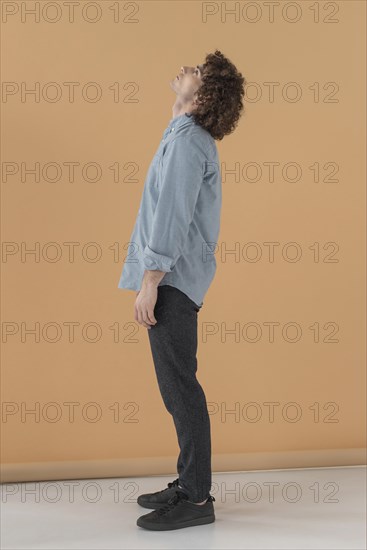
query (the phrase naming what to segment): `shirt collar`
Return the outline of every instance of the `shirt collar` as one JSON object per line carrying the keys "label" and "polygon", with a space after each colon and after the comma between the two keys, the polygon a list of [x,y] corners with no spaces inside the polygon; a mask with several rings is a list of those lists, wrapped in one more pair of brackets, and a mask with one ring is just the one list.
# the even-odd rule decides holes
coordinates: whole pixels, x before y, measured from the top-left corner
{"label": "shirt collar", "polygon": [[186,116],[189,114],[184,113],[182,114],[174,117],[170,119],[168,127],[171,129],[173,127],[176,129],[185,123],[193,120],[192,116]]}

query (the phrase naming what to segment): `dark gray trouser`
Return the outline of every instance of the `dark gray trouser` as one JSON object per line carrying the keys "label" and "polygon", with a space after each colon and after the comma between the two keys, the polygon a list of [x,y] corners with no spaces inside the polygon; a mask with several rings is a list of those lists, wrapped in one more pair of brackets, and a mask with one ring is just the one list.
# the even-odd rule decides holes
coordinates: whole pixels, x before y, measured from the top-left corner
{"label": "dark gray trouser", "polygon": [[147,330],[159,387],[166,408],[173,417],[180,450],[177,465],[179,484],[188,495],[191,502],[202,502],[209,496],[211,487],[211,446],[210,423],[205,394],[196,377],[197,365],[197,318],[200,307],[180,290],[170,285],[162,285],[158,287],[158,295],[154,313],[157,323]]}

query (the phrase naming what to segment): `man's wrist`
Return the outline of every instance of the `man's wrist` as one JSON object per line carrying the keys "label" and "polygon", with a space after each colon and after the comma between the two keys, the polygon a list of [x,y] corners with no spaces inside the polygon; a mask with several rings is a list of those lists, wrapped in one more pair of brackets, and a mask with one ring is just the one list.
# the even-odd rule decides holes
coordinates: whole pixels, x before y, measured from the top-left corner
{"label": "man's wrist", "polygon": [[144,275],[142,282],[142,289],[143,287],[150,288],[154,287],[153,288],[157,287],[159,283],[162,279],[166,273],[166,272],[161,271],[157,270],[145,270]]}

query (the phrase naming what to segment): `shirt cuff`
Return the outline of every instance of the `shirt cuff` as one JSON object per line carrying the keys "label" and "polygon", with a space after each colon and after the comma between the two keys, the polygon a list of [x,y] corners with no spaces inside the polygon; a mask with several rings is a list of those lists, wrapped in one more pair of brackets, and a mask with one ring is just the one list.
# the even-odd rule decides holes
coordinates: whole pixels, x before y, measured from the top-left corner
{"label": "shirt cuff", "polygon": [[173,265],[173,259],[165,255],[159,254],[154,252],[147,244],[143,252],[143,262],[145,270],[157,270],[167,272],[171,272]]}

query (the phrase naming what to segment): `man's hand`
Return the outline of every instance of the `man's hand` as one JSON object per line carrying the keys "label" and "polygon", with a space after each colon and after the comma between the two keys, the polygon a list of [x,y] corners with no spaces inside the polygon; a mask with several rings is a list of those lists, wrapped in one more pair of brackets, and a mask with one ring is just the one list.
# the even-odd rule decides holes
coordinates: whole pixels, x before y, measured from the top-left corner
{"label": "man's hand", "polygon": [[137,292],[137,297],[135,303],[135,308],[134,316],[135,320],[150,330],[151,325],[155,325],[157,321],[154,316],[154,309],[157,301],[158,293],[157,287],[164,276],[165,272],[154,270],[145,270],[140,291]]}
{"label": "man's hand", "polygon": [[148,329],[151,329],[151,325],[155,325],[157,321],[154,316],[154,308],[157,301],[157,285],[153,284],[144,285],[141,290],[137,293],[137,297],[135,302],[134,315],[135,320],[140,324],[141,324]]}

